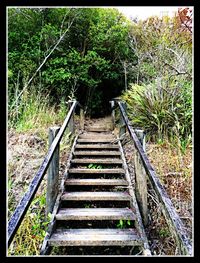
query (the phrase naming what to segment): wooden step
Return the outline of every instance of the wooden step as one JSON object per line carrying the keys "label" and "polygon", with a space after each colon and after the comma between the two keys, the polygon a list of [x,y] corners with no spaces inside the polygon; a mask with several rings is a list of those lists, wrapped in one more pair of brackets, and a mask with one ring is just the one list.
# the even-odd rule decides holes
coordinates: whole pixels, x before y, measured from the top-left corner
{"label": "wooden step", "polygon": [[126,246],[131,246],[142,245],[142,241],[139,236],[139,235],[135,229],[63,229],[57,229],[53,234],[48,241],[49,246]]}
{"label": "wooden step", "polygon": [[88,126],[87,131],[92,132],[103,132],[110,131],[113,129],[110,127],[89,127]]}
{"label": "wooden step", "polygon": [[107,139],[112,140],[117,138],[113,135],[111,134],[86,134],[88,133],[79,135],[79,137],[77,138],[82,139]]}
{"label": "wooden step", "polygon": [[118,151],[74,151],[74,155],[77,156],[83,155],[84,156],[92,156],[90,155],[97,156],[119,156],[122,154]]}
{"label": "wooden step", "polygon": [[76,158],[77,159],[73,159],[72,158],[71,163],[78,164],[112,164],[110,165],[115,164],[121,164],[123,163],[121,159],[115,158],[107,158],[109,159],[103,158],[105,159],[101,158],[102,159],[95,158],[97,159],[89,158],[84,158],[80,159]]}
{"label": "wooden step", "polygon": [[94,185],[97,186],[95,185],[103,186],[101,185],[110,186],[128,186],[128,182],[126,180],[120,179],[68,179],[65,181],[65,185]]}
{"label": "wooden step", "polygon": [[61,208],[56,215],[56,220],[135,220],[135,215],[131,209],[129,208]]}
{"label": "wooden step", "polygon": [[93,200],[106,200],[125,201],[130,201],[130,195],[126,192],[65,192],[61,197],[62,200],[72,201],[73,200],[88,200],[86,201]]}
{"label": "wooden step", "polygon": [[91,139],[77,139],[77,142],[80,143],[110,143],[115,142],[115,138],[114,140],[110,139],[100,138],[93,138],[95,139],[89,138]]}
{"label": "wooden step", "polygon": [[119,149],[118,145],[106,144],[77,144],[75,147],[75,148],[80,149]]}
{"label": "wooden step", "polygon": [[71,174],[123,174],[125,173],[124,169],[114,168],[116,169],[96,169],[80,168],[72,168],[68,170],[68,173]]}

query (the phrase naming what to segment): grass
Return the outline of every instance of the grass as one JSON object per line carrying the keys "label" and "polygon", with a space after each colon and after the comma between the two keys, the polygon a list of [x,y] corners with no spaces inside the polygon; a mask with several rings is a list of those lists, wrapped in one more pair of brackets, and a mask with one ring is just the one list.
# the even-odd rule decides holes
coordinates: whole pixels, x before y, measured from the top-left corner
{"label": "grass", "polygon": [[[11,138],[9,148],[12,153],[12,157],[8,164],[8,213],[8,219],[9,219],[23,195],[27,190],[27,188],[42,162],[48,147],[47,137],[42,148],[39,144],[30,144],[30,141],[33,136],[32,131],[30,136],[27,132],[27,135],[15,133],[15,139]],[[39,255],[41,246],[46,232],[47,225],[49,221],[49,218],[45,218],[46,194],[46,190],[47,175],[45,175],[33,201],[25,217],[22,222],[8,251],[8,255]],[[66,140],[68,138],[67,133],[61,142],[60,153],[60,172],[66,168],[61,166],[63,160],[68,150],[69,145],[67,145]],[[37,134],[40,132],[37,128]],[[24,141],[23,144],[19,142]]]}
{"label": "grass", "polygon": [[[8,213],[8,219],[9,219],[23,195],[27,190],[28,185],[32,180],[42,162],[48,148],[47,135],[43,148],[39,144],[30,144],[31,137],[34,137],[32,131],[30,136],[27,132],[26,135],[15,133],[15,139],[11,137],[9,146],[12,156],[8,164]],[[25,217],[22,222],[8,251],[8,255],[39,255],[41,246],[46,232],[46,228],[50,218],[45,218],[46,194],[46,189],[47,175],[45,175],[33,201]],[[60,153],[60,173],[64,170],[63,160],[66,159],[66,155],[69,146],[66,141],[68,137],[66,133],[66,135],[61,142]],[[40,132],[37,128],[37,134]]]}
{"label": "grass", "polygon": [[24,256],[33,255],[39,255],[40,251],[41,245],[46,234],[47,227],[51,217],[50,213],[46,219],[45,218],[46,193],[43,193],[43,194],[35,198],[32,203],[27,213],[14,238],[8,250],[8,256],[15,255],[26,255]]}
{"label": "grass", "polygon": [[178,200],[182,199],[183,201],[186,200],[190,202],[192,201],[192,150],[191,145],[188,146],[184,154],[179,149],[174,147],[173,145],[168,142],[166,142],[161,145],[150,144],[146,147],[148,147],[147,151],[148,157],[160,178],[172,200],[174,199]]}
{"label": "grass", "polygon": [[148,215],[149,219],[149,223],[145,230],[146,230],[147,235],[152,255],[176,255],[177,244],[176,241],[172,235],[170,231],[169,227],[166,222],[165,218],[162,212],[158,199],[154,190],[149,188],[148,195],[148,207],[149,211]]}
{"label": "grass", "polygon": [[56,105],[51,105],[49,96],[47,93],[45,96],[35,91],[34,90],[30,92],[28,91],[23,95],[21,100],[17,107],[13,109],[9,109],[8,122],[9,128],[13,128],[18,132],[29,132],[32,130],[40,129],[42,127],[47,127],[58,124],[63,123],[64,120],[68,111],[67,104],[62,100],[60,103],[59,107],[54,106]]}
{"label": "grass", "polygon": [[[186,148],[184,154],[179,148],[174,146],[168,142],[160,144],[149,144],[147,147],[147,154],[154,168],[173,204],[176,211],[179,215],[188,234],[189,238],[193,239],[192,238],[192,231],[193,227],[192,222],[193,214],[192,203],[193,205],[192,182],[192,149],[190,145]],[[154,249],[156,254],[163,254],[171,255],[176,253],[176,243],[173,239],[162,215],[158,216],[159,205],[154,203],[151,207],[151,214],[153,218],[154,222],[151,227],[151,232],[154,227],[154,232],[152,236],[152,241],[154,238],[155,232],[159,239],[160,247],[162,246],[162,249],[156,246]],[[149,204],[152,204],[152,200],[149,199]]]}
{"label": "grass", "polygon": [[116,226],[118,227],[116,228],[122,229],[130,227],[132,224],[133,223],[129,220],[124,220],[120,219]]}
{"label": "grass", "polygon": [[[48,149],[48,131],[49,127],[62,125],[68,111],[65,103],[63,101],[59,108],[50,105],[48,95],[45,97],[32,92],[21,99],[21,103],[18,107],[18,111],[17,113],[13,110],[9,112],[8,150],[9,154],[8,165],[8,175],[7,179],[8,189],[8,221],[23,195],[27,190],[29,185],[42,162],[45,155]],[[8,250],[8,255],[39,255],[41,246],[45,235],[48,223],[50,218],[45,218],[46,192],[46,174],[26,214]],[[62,173],[65,168],[66,155],[72,142],[73,136],[69,136],[67,129],[60,143],[60,172]]]}
{"label": "grass", "polygon": [[[193,214],[192,205],[193,207],[192,172],[192,147],[189,143],[184,152],[178,147],[166,140],[161,143],[156,143],[148,142],[146,145],[146,152],[149,160],[172,202],[176,211],[179,215],[188,234],[189,238],[192,238],[193,225],[192,224]],[[155,255],[177,255],[178,253],[176,240],[174,239],[163,215],[158,198],[154,190],[148,184],[148,193],[149,225],[145,228],[148,238],[152,254]],[[124,147],[126,157],[130,171],[134,170],[134,150],[131,142],[128,142]]]}
{"label": "grass", "polygon": [[89,164],[87,168],[92,169],[103,169],[103,166],[102,165],[94,164]]}

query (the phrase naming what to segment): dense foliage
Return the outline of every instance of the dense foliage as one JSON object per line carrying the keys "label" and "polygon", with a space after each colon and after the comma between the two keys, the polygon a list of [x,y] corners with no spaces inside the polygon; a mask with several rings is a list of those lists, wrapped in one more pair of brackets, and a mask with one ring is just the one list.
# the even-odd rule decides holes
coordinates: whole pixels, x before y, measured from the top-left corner
{"label": "dense foliage", "polygon": [[[61,124],[66,116],[67,108],[66,101],[76,98],[84,107],[86,113],[90,116],[100,116],[108,113],[110,98],[121,97],[127,104],[127,112],[132,125],[144,129],[148,139],[162,143],[165,138],[184,151],[191,142],[192,126],[192,11],[188,8],[179,8],[177,16],[170,18],[166,16],[162,18],[152,17],[144,21],[128,20],[114,8],[8,8],[8,125],[18,132],[37,131],[46,139],[46,127]],[[33,201],[33,206],[29,210],[9,250],[9,255],[38,255],[44,237],[49,218],[44,222],[45,195],[41,195]],[[158,151],[158,155],[152,155],[153,162],[157,162],[158,174],[163,174],[167,183],[166,188],[173,192],[172,199],[179,202],[184,200],[177,189],[183,192],[191,193],[188,173],[192,164],[184,162],[181,155],[177,158],[175,150],[164,146],[164,152]],[[30,148],[30,155],[20,147],[9,166],[8,196],[9,200],[9,214],[13,211],[18,191],[18,183],[23,189],[28,177],[19,170],[34,156],[32,142],[22,143],[17,137],[17,143],[21,147]],[[156,206],[159,222],[153,228],[159,233],[162,238],[167,234],[161,223],[162,219]],[[43,144],[37,142],[36,153],[40,153]],[[41,209],[36,214],[35,209],[36,203]],[[124,223],[120,221],[117,227],[122,229]],[[99,168],[91,164],[87,168]],[[61,148],[64,152],[66,148],[66,143]],[[153,248],[156,239],[153,233]],[[158,242],[159,248],[163,249],[163,245]],[[34,174],[30,169],[30,177]],[[20,180],[18,174],[18,170],[20,171]],[[186,183],[181,185],[181,180]]]}
{"label": "dense foliage", "polygon": [[[35,76],[31,83],[33,88],[44,93],[49,93],[53,102],[58,103],[64,98],[66,100],[76,97],[80,102],[84,104],[87,112],[90,115],[97,112],[104,113],[104,103],[108,104],[109,99],[120,94],[124,86],[123,71],[122,61],[131,55],[127,44],[128,38],[129,23],[116,9],[88,8],[39,8],[35,9],[25,8],[9,8],[8,13],[8,41],[9,94],[10,104],[15,101],[20,93],[35,73]],[[48,56],[56,44],[63,35],[65,35],[49,57]],[[44,60],[45,62],[41,68],[37,70]],[[30,84],[28,88],[30,91]]]}
{"label": "dense foliage", "polygon": [[153,138],[161,141],[165,138],[172,139],[170,140],[180,144],[185,147],[188,142],[190,142],[192,130],[192,45],[191,12],[187,9],[179,10],[178,15],[172,18],[166,17],[160,18],[156,17],[152,17],[146,20],[133,24],[132,28],[129,35],[132,44],[132,49],[138,57],[138,63],[134,68],[137,80],[136,83],[130,84],[129,90],[123,94],[122,98],[128,103],[130,120],[131,119],[134,126],[138,126],[142,128]]}
{"label": "dense foliage", "polygon": [[188,8],[180,9],[177,16],[170,18],[166,16],[162,18],[152,17],[144,21],[129,21],[115,8],[8,8],[8,76],[9,122],[13,125],[26,123],[26,117],[29,111],[34,112],[34,97],[37,101],[37,105],[45,103],[44,109],[48,106],[44,98],[48,98],[48,103],[67,110],[63,106],[67,100],[76,98],[85,108],[86,113],[90,116],[108,114],[109,100],[120,95],[124,92],[122,97],[128,104],[128,113],[134,125],[142,127],[150,135],[162,140],[165,137],[179,137],[182,143],[186,138],[191,138],[192,122],[192,13]]}

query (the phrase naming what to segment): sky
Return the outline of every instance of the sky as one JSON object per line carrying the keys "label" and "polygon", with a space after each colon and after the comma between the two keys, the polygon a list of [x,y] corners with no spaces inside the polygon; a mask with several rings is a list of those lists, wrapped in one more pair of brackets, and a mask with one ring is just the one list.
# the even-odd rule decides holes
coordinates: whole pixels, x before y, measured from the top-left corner
{"label": "sky", "polygon": [[120,7],[116,7],[119,11],[123,13],[127,16],[129,17],[133,17],[133,18],[137,16],[139,20],[140,19],[145,19],[150,16],[156,16],[154,15],[161,16],[162,16],[163,12],[169,12],[166,14],[170,16],[174,15],[175,10],[176,12],[178,11],[178,7],[182,7],[180,6],[128,6],[124,7],[122,6]]}

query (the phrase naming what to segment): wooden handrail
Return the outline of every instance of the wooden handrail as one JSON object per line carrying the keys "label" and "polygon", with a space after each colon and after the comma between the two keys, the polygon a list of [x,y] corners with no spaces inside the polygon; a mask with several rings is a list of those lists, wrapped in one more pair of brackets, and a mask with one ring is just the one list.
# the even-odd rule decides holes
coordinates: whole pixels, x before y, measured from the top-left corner
{"label": "wooden handrail", "polygon": [[[157,176],[155,171],[150,163],[148,158],[146,154],[143,149],[142,145],[139,140],[134,130],[129,121],[125,111],[122,105],[123,105],[121,101],[115,100],[115,104],[119,106],[120,112],[128,131],[130,136],[132,139],[141,159],[147,175],[150,182],[152,186],[156,193],[160,203],[162,205],[162,209],[168,225],[169,225],[175,237],[178,242],[179,249],[182,254],[187,255],[192,255],[192,248],[191,241],[188,236],[185,230],[184,231],[184,226],[171,201],[166,191],[160,182],[158,177]],[[115,106],[113,109],[116,108]]]}
{"label": "wooden handrail", "polygon": [[48,168],[56,148],[60,142],[62,138],[67,126],[78,103],[77,101],[73,101],[73,103],[71,107],[63,124],[54,140],[51,145],[41,165],[29,186],[28,190],[27,191],[22,198],[12,215],[8,223],[8,246],[10,245],[28,209],[33,199],[35,194],[38,189],[43,178]]}

